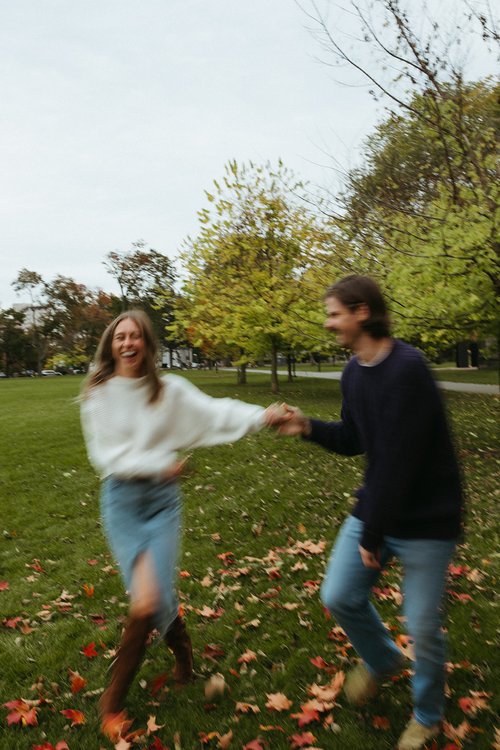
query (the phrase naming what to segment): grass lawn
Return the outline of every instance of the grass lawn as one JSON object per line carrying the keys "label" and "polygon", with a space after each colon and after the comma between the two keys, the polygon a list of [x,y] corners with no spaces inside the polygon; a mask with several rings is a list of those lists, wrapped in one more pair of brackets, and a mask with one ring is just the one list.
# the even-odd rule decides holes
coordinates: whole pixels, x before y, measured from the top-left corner
{"label": "grass lawn", "polygon": [[[179,588],[194,646],[198,681],[179,692],[167,681],[173,662],[160,641],[154,641],[128,698],[128,710],[135,718],[134,728],[145,728],[150,714],[162,728],[135,740],[131,748],[217,748],[218,734],[233,732],[231,748],[238,750],[259,737],[251,750],[291,748],[291,736],[311,732],[314,738],[296,738],[296,745],[338,750],[390,750],[408,718],[410,702],[407,676],[389,684],[365,710],[353,710],[340,695],[336,706],[302,727],[293,716],[311,696],[308,691],[313,684],[326,684],[356,660],[352,649],[322,610],[317,591],[332,542],[351,504],[351,491],[361,479],[362,459],[336,457],[317,447],[263,432],[232,445],[195,451],[193,476],[184,482],[184,537]],[[8,708],[0,707],[0,750],[48,750],[64,739],[71,750],[96,750],[112,746],[98,736],[97,705],[127,609],[125,593],[102,535],[98,506],[98,481],[85,456],[75,399],[80,377],[0,381],[0,440],[2,445],[0,567],[0,705],[19,699],[39,701],[36,726],[7,725]],[[494,638],[499,616],[492,596],[498,579],[498,538],[496,528],[500,463],[496,427],[497,397],[446,393],[468,487],[468,532],[451,572],[447,600],[449,631],[448,721],[463,738],[463,747],[485,750],[494,747],[493,713],[497,653]],[[327,419],[338,417],[340,406],[338,382],[299,379],[283,386],[282,397],[310,414]],[[272,401],[267,376],[251,375],[248,386],[236,386],[234,374],[201,372],[189,377],[212,396],[231,396],[266,405]],[[380,583],[377,602],[394,635],[405,635],[399,617],[399,568],[393,565]],[[214,702],[204,699],[204,681],[217,672],[223,675],[228,689]],[[267,694],[285,693],[292,705],[281,712],[266,707]],[[86,723],[74,726],[61,710],[83,711]],[[79,692],[71,693],[70,669],[87,681]],[[93,643],[96,655],[90,659],[81,650]],[[442,736],[435,750],[453,741]]]}

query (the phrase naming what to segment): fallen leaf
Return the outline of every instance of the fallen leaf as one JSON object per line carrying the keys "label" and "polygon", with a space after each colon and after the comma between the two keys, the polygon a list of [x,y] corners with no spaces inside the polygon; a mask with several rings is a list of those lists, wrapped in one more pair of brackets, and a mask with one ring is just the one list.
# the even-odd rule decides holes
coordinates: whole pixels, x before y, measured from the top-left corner
{"label": "fallen leaf", "polygon": [[81,653],[85,655],[88,658],[94,658],[98,656],[97,652],[95,648],[96,645],[95,642],[90,642],[87,646],[83,647]]}
{"label": "fallen leaf", "polygon": [[253,712],[254,713],[259,713],[260,709],[257,705],[244,702],[236,702],[235,708],[236,712],[245,713]]}
{"label": "fallen leaf", "polygon": [[78,693],[80,690],[84,688],[87,682],[78,672],[74,672],[71,670],[69,670],[70,682],[71,692],[74,694]]}
{"label": "fallen leaf", "polygon": [[154,715],[150,715],[147,722],[147,733],[149,734],[155,732],[160,729],[164,727],[166,725],[160,725],[156,724],[156,718]]}
{"label": "fallen leaf", "polygon": [[80,725],[86,723],[86,720],[84,715],[81,711],[72,709],[66,709],[59,712],[71,721],[71,726],[75,726]]}
{"label": "fallen leaf", "polygon": [[223,675],[219,673],[212,675],[209,679],[205,684],[204,690],[205,698],[208,700],[212,700],[217,697],[223,694],[226,687],[225,679]]}
{"label": "fallen leaf", "polygon": [[230,730],[222,736],[221,735],[218,743],[218,747],[222,750],[227,750],[229,747],[232,741],[233,737],[233,732],[234,731]]}
{"label": "fallen leaf", "polygon": [[255,739],[250,742],[246,744],[243,746],[242,750],[264,750],[264,749],[261,743],[258,739]]}
{"label": "fallen leaf", "polygon": [[281,711],[288,710],[292,705],[292,701],[288,699],[286,695],[282,693],[276,693],[274,694],[266,694],[268,699],[266,703],[266,708],[277,711]]}
{"label": "fallen leaf", "polygon": [[292,750],[296,750],[298,748],[303,748],[309,746],[315,742],[316,738],[311,732],[305,732],[301,734],[295,734],[289,737],[291,741],[291,746]]}
{"label": "fallen leaf", "polygon": [[10,712],[7,717],[7,722],[9,726],[13,724],[20,724],[23,726],[35,726],[38,724],[37,717],[37,708],[20,699],[8,702],[3,704]]}
{"label": "fallen leaf", "polygon": [[253,651],[249,649],[248,648],[238,659],[238,663],[248,663],[252,661],[257,659],[257,654]]}
{"label": "fallen leaf", "polygon": [[9,583],[6,581],[0,581],[0,591],[4,591],[9,589]]}
{"label": "fallen leaf", "polygon": [[390,727],[390,720],[386,717],[378,716],[374,716],[372,720],[372,726],[377,729],[388,730]]}
{"label": "fallen leaf", "polygon": [[295,718],[298,722],[298,726],[301,727],[313,722],[314,721],[320,721],[320,714],[315,710],[306,710],[299,713],[291,714],[291,718]]}

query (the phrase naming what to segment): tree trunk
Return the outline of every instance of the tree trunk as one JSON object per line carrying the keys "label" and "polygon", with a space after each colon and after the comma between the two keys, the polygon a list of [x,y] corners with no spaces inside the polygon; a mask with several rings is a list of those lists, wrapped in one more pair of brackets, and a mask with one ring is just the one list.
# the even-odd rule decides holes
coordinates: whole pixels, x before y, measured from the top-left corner
{"label": "tree trunk", "polygon": [[292,370],[293,360],[292,354],[290,352],[287,354],[287,358],[288,378],[288,382],[293,382],[293,374]]}
{"label": "tree trunk", "polygon": [[277,368],[277,349],[276,344],[272,341],[271,356],[271,385],[272,393],[275,394],[279,393],[279,388]]}
{"label": "tree trunk", "polygon": [[246,372],[246,367],[247,367],[246,363],[239,366],[238,365],[237,372],[237,384],[240,385],[244,385],[247,383]]}

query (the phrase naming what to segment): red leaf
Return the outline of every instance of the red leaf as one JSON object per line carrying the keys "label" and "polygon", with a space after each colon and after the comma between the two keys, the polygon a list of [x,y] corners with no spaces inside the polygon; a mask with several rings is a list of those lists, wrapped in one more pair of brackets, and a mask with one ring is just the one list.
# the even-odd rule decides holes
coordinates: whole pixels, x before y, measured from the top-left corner
{"label": "red leaf", "polygon": [[16,617],[8,619],[4,619],[2,622],[3,626],[9,628],[14,629],[16,628],[18,623],[22,621],[22,618],[19,616]]}
{"label": "red leaf", "polygon": [[169,750],[169,749],[166,745],[165,747],[160,739],[161,738],[156,737],[151,745],[149,746],[148,750]]}
{"label": "red leaf", "polygon": [[264,750],[264,749],[261,743],[258,739],[254,739],[248,743],[244,746],[243,746],[242,750]]}
{"label": "red leaf", "polygon": [[9,588],[9,583],[6,581],[0,581],[0,591],[8,590]]}
{"label": "red leaf", "polygon": [[298,726],[301,727],[306,725],[314,721],[320,721],[320,715],[317,710],[305,710],[300,713],[291,714],[291,718],[296,718],[298,721]]}
{"label": "red leaf", "polygon": [[93,658],[98,656],[97,652],[95,648],[95,642],[91,642],[86,646],[82,649],[81,653],[83,653],[88,659]]}
{"label": "red leaf", "polygon": [[332,665],[330,665],[320,656],[316,656],[318,657],[310,658],[310,660],[311,664],[316,667],[320,669],[327,669]]}
{"label": "red leaf", "polygon": [[67,709],[65,710],[61,710],[60,713],[71,721],[71,726],[80,725],[86,723],[85,715],[80,711],[72,709]]}
{"label": "red leaf", "polygon": [[314,743],[316,738],[311,732],[305,732],[301,734],[295,734],[289,737],[291,741],[291,746],[292,750],[299,748],[310,746]]}
{"label": "red leaf", "polygon": [[221,647],[214,644],[207,644],[204,649],[202,653],[202,659],[210,659],[214,660],[223,656],[224,656],[225,652]]}
{"label": "red leaf", "polygon": [[166,682],[168,678],[168,673],[165,672],[161,674],[154,678],[151,684],[151,694],[154,696],[162,689]]}
{"label": "red leaf", "polygon": [[3,705],[11,711],[7,717],[7,722],[9,726],[13,724],[20,724],[23,726],[37,726],[37,709],[31,706],[22,699],[8,702]]}

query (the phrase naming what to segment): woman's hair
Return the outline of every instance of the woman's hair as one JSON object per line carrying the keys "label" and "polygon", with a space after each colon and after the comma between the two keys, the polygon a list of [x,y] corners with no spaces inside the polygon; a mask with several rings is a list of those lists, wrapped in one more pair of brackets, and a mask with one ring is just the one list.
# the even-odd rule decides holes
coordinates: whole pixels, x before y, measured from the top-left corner
{"label": "woman's hair", "polygon": [[364,303],[370,311],[370,317],[361,323],[361,328],[376,340],[390,336],[390,322],[388,310],[382,293],[377,283],[369,277],[360,275],[351,275],[342,279],[331,286],[326,291],[325,298],[334,297],[342,304],[350,309],[354,309]]}
{"label": "woman's hair", "polygon": [[117,326],[123,321],[129,319],[135,322],[141,333],[144,343],[144,351],[143,374],[147,379],[150,390],[150,403],[155,403],[164,387],[157,373],[157,342],[150,319],[142,310],[134,309],[123,312],[117,316],[107,327],[101,337],[94,359],[92,369],[83,386],[82,397],[87,397],[92,389],[103,384],[114,375],[115,363],[112,354],[112,343]]}

